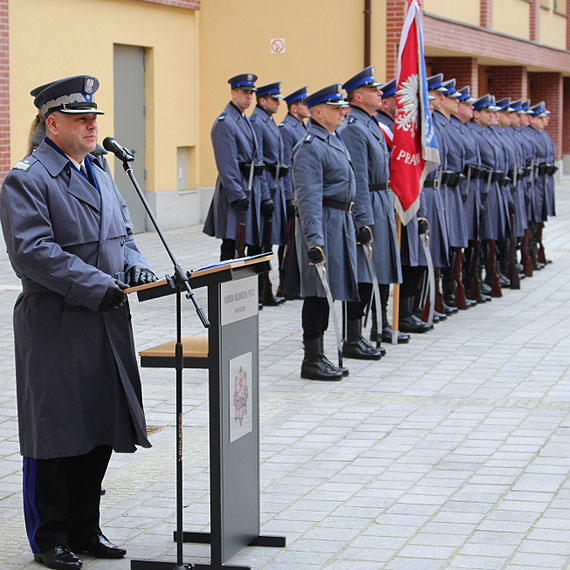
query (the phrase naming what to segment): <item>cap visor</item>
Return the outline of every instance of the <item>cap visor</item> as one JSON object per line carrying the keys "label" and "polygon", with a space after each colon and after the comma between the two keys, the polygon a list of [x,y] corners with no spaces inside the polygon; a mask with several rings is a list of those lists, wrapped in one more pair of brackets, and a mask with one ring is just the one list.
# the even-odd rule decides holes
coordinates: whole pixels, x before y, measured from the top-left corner
{"label": "cap visor", "polygon": [[349,103],[345,101],[341,100],[337,100],[339,101],[331,101],[323,102],[327,105],[339,107],[348,107],[349,105]]}
{"label": "cap visor", "polygon": [[61,109],[58,111],[67,114],[101,114],[99,115],[106,114],[102,110],[95,108],[86,108],[82,109]]}

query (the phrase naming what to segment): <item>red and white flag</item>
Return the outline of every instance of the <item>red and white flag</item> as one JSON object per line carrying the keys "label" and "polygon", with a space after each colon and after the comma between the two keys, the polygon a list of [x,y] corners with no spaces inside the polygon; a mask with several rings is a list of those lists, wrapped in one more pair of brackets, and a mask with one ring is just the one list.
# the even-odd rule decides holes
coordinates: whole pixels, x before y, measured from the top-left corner
{"label": "red and white flag", "polygon": [[390,175],[391,187],[395,195],[395,207],[404,226],[415,216],[420,204],[420,194],[423,183],[427,174],[438,166],[440,162],[437,141],[429,111],[421,16],[418,0],[408,0],[409,5],[401,36],[399,53],[396,98],[396,109],[393,136],[393,145],[390,162]]}

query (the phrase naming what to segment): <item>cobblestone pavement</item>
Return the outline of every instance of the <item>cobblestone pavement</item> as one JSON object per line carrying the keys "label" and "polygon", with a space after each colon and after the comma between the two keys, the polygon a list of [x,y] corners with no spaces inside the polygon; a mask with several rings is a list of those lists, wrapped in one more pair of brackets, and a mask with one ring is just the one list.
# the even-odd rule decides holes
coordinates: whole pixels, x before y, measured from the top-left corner
{"label": "cobblestone pavement", "polygon": [[[242,550],[230,562],[269,570],[412,569],[522,569],[567,568],[570,563],[570,296],[568,285],[570,278],[570,177],[558,185],[558,216],[545,226],[546,251],[553,263],[523,282],[521,291],[505,290],[502,298],[451,317],[426,335],[414,335],[409,345],[387,346],[388,355],[379,362],[346,361],[352,374],[338,384],[301,380],[300,300],[260,312],[261,420],[261,532],[286,534],[286,549],[253,547]],[[175,431],[173,370],[143,369],[144,397],[153,448],[114,457],[104,483],[108,493],[102,499],[103,528],[109,538],[128,547],[128,558],[118,561],[100,561],[84,556],[85,568],[96,570],[130,568],[130,558],[175,561]],[[0,255],[0,569],[38,568],[29,552],[22,515],[21,460],[18,452],[11,315],[19,287],[4,254]],[[204,370],[184,371],[185,530],[205,530],[209,521],[207,377]],[[132,302],[137,347],[142,349],[174,338],[173,298],[144,303]],[[181,263],[189,269],[218,259],[218,242],[201,234],[199,226],[166,233]],[[155,233],[140,234],[137,241],[158,273],[168,273],[172,269]],[[209,546],[185,544],[185,562],[208,562]],[[190,302],[184,305],[184,335],[199,334],[201,329]],[[334,333],[331,326],[326,342],[330,356],[334,354]],[[196,296],[206,305],[202,291]]]}

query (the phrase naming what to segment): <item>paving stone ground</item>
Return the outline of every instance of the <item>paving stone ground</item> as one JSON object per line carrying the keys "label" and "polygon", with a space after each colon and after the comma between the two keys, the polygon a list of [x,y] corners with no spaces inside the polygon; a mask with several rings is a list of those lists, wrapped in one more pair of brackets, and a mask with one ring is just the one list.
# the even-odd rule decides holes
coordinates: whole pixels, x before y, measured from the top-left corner
{"label": "paving stone ground", "polygon": [[[522,283],[521,291],[504,290],[504,297],[453,316],[426,335],[414,335],[409,345],[387,346],[388,355],[379,362],[346,361],[352,374],[340,383],[319,383],[301,379],[300,300],[260,311],[261,439],[261,533],[281,533],[287,536],[287,548],[245,548],[229,562],[266,570],[423,569],[524,569],[567,568],[570,564],[570,244],[570,178],[565,178],[557,187],[557,216],[544,229],[547,255],[554,262]],[[100,561],[84,556],[85,569],[95,570],[128,569],[131,558],[175,561],[175,447],[173,370],[142,369],[147,422],[154,427],[151,449],[114,457],[104,483],[108,493],[102,499],[102,524],[107,537],[128,547],[126,560]],[[18,449],[11,312],[20,287],[2,252],[0,268],[0,569],[39,569],[29,553],[22,514],[21,461]],[[184,370],[184,529],[207,530],[209,521],[207,376],[204,370]],[[173,298],[144,303],[132,302],[137,348],[142,349],[175,338]],[[179,261],[190,269],[213,261],[218,257],[218,242],[201,234],[199,226],[166,232]],[[137,235],[137,241],[158,274],[172,271],[155,232]],[[185,562],[208,562],[209,546],[185,544]],[[200,334],[201,328],[190,302],[184,305],[184,335]],[[333,327],[325,339],[329,355],[335,355]],[[204,293],[197,291],[200,302],[206,306]]]}

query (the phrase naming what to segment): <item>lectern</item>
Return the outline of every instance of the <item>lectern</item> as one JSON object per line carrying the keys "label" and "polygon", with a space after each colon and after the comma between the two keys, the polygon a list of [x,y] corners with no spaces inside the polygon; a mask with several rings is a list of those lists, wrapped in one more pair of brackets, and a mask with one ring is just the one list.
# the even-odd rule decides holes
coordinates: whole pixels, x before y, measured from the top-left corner
{"label": "lectern", "polygon": [[[178,376],[177,384],[177,530],[173,536],[179,546],[177,562],[131,560],[131,570],[167,570],[187,568],[222,570],[244,570],[250,567],[224,564],[228,559],[247,545],[285,547],[285,536],[260,536],[259,376],[258,274],[269,270],[272,253],[224,262],[193,271],[190,278],[191,289],[207,287],[209,328],[207,337],[185,337],[140,352],[142,367],[179,368],[199,368],[208,369],[210,432],[210,507],[211,528],[209,533],[182,532],[182,384]],[[137,293],[139,302],[177,293],[177,304],[181,295],[173,281],[167,279],[127,290]],[[211,543],[211,564],[181,563],[181,542]],[[176,327],[180,332],[180,315]]]}

